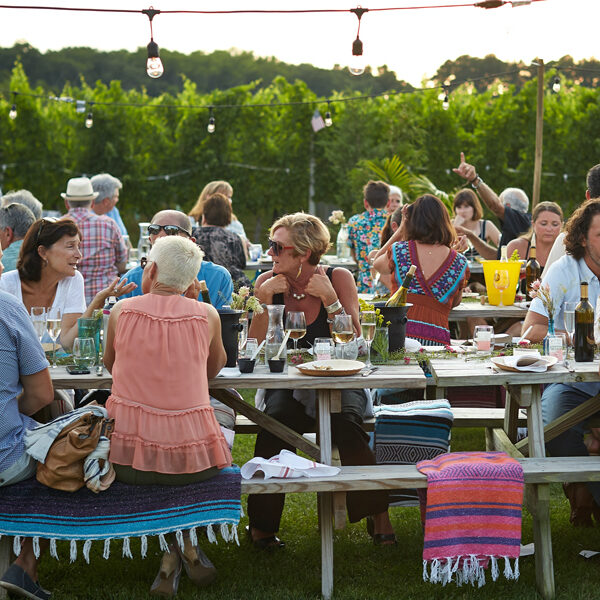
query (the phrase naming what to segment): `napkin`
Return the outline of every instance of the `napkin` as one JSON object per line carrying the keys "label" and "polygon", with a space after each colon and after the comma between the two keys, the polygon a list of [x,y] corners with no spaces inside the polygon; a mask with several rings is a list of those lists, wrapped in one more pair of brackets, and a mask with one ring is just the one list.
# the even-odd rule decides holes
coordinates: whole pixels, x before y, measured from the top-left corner
{"label": "napkin", "polygon": [[406,337],[408,338],[405,338],[405,350],[408,352],[417,352],[420,350],[421,346],[420,342],[414,339],[410,338]]}
{"label": "napkin", "polygon": [[228,377],[237,377],[241,376],[241,372],[240,372],[238,367],[237,366],[235,367],[223,367],[217,376]]}
{"label": "napkin", "polygon": [[528,354],[509,357],[504,357],[504,365],[514,368],[520,371],[537,372],[545,372],[548,367],[547,361],[537,353],[533,354]]}
{"label": "napkin", "polygon": [[241,467],[241,476],[245,479],[251,479],[258,471],[262,471],[265,479],[272,477],[289,478],[331,476],[339,474],[340,470],[338,467],[330,466],[315,462],[297,455],[287,450],[283,449],[279,454],[267,459],[260,457],[253,458]]}

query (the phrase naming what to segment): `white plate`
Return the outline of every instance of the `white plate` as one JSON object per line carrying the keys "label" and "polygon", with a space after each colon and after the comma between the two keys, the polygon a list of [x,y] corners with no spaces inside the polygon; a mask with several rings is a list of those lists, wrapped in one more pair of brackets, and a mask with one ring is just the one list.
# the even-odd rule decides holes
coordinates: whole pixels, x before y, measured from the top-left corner
{"label": "white plate", "polygon": [[[528,372],[527,370],[522,368],[520,369],[505,364],[505,357],[493,357],[489,360],[495,365],[502,370],[514,372]],[[553,356],[541,356],[536,358],[537,361],[543,361],[547,363],[547,368],[549,368],[556,364],[558,359]]]}
{"label": "white plate", "polygon": [[302,374],[316,376],[342,376],[356,374],[365,367],[364,363],[360,361],[341,359],[332,359],[328,360],[314,361],[300,365],[296,367]]}

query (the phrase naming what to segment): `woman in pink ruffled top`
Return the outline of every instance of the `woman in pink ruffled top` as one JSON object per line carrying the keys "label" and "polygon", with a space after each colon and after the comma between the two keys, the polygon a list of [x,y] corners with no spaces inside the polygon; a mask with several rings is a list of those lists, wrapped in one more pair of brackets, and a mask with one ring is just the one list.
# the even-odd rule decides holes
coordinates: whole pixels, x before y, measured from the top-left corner
{"label": "woman in pink ruffled top", "polygon": [[[227,360],[221,337],[220,317],[214,307],[197,301],[199,284],[197,277],[203,254],[196,244],[181,236],[169,236],[157,240],[150,251],[142,280],[143,295],[120,301],[112,310],[109,321],[104,363],[113,376],[112,392],[106,404],[109,416],[116,420],[111,440],[110,460],[120,481],[141,485],[183,485],[207,479],[231,464],[231,454],[209,402],[208,380],[216,376]],[[182,561],[187,573],[199,586],[208,583],[216,574],[214,567],[198,547],[191,546],[186,539],[186,550],[165,553],[159,573],[152,587],[153,592],[168,596],[176,592]]]}

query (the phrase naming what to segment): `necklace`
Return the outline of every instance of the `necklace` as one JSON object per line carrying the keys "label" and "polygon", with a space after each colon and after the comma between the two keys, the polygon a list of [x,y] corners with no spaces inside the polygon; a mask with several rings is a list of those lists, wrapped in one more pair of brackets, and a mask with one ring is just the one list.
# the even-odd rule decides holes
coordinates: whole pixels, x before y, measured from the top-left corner
{"label": "necklace", "polygon": [[297,300],[301,300],[306,297],[306,294],[302,293],[300,294],[294,293],[296,292],[291,292],[292,297]]}

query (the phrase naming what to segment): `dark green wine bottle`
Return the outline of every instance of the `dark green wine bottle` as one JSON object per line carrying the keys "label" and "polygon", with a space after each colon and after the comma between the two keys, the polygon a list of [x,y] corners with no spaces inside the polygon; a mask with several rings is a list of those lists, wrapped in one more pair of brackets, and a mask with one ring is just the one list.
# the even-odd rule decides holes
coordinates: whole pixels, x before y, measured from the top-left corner
{"label": "dark green wine bottle", "polygon": [[531,301],[533,299],[530,294],[531,294],[531,287],[533,283],[541,277],[541,267],[536,257],[536,247],[533,245],[531,245],[529,253],[529,259],[526,264],[526,296],[527,300]]}
{"label": "dark green wine bottle", "polygon": [[200,288],[202,299],[204,303],[211,304],[211,302],[207,285],[205,280],[200,280]]}
{"label": "dark green wine bottle", "polygon": [[588,299],[588,282],[581,282],[581,299],[575,310],[575,325],[574,342],[575,362],[592,362],[594,358],[595,341],[594,338],[594,310]]}

